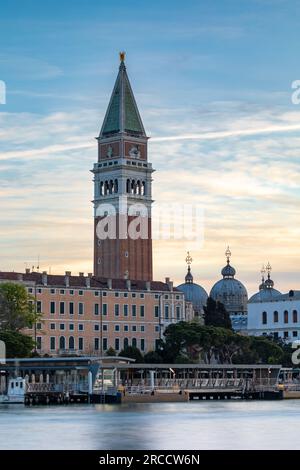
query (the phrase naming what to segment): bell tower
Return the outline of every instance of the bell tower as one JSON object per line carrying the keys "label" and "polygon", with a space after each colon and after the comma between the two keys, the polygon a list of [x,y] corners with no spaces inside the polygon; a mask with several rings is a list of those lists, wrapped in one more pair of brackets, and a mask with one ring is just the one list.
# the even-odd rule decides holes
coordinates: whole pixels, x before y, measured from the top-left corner
{"label": "bell tower", "polygon": [[[119,71],[113,90],[98,139],[98,161],[93,167],[94,182],[94,276],[119,279],[143,280],[148,281],[152,280],[152,251],[151,214],[152,196],[151,191],[153,166],[148,162],[147,147],[148,141],[127,74],[125,63],[125,53],[121,52]],[[102,229],[106,225],[106,230],[104,234]]]}

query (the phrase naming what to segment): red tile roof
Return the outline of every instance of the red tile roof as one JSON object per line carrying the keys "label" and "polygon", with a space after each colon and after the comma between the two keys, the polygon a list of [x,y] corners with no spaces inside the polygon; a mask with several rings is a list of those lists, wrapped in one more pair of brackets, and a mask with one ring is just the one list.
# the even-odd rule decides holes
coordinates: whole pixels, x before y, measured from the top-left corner
{"label": "red tile roof", "polygon": [[[87,279],[90,279],[91,288],[106,289],[108,288],[108,279],[96,277],[87,278],[86,276],[69,276],[69,286],[66,286],[65,279],[67,275],[55,275],[47,274],[47,286],[60,287],[64,288],[69,287],[77,287],[87,288]],[[43,286],[42,278],[43,274],[34,272],[30,273],[4,272],[0,272],[0,280],[15,281],[32,282],[39,286]],[[151,291],[169,291],[169,287],[166,283],[159,281],[151,281]],[[112,290],[127,290],[127,284],[125,279],[112,279]],[[146,291],[146,281],[135,280],[131,280],[131,290],[135,290]],[[178,291],[175,287],[173,291]]]}

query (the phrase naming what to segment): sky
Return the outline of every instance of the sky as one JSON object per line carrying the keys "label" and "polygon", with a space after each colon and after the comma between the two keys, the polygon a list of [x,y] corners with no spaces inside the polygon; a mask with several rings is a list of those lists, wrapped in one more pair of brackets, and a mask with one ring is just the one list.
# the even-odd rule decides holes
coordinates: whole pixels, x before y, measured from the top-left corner
{"label": "sky", "polygon": [[154,240],[154,277],[159,280],[169,275],[178,285],[184,279],[186,250],[191,250],[193,279],[209,291],[225,263],[224,249],[230,245],[237,278],[244,282],[250,294],[256,292],[260,279],[261,265],[270,262],[275,286],[282,292],[300,288],[300,226],[300,105],[292,102],[292,83],[300,78],[299,54],[300,2],[280,0],[147,1],[57,0],[0,0],[0,80],[6,84],[6,104],[0,104],[0,270],[24,271],[25,267],[37,266],[39,257],[40,269],[54,273],[92,271],[93,247],[93,187],[91,169],[97,158],[96,141],[118,70],[118,52],[125,49],[127,70],[147,133],[150,137],[149,158],[155,169],[153,187],[154,206],[181,201],[202,207],[204,214],[203,243],[192,243],[188,240]]}

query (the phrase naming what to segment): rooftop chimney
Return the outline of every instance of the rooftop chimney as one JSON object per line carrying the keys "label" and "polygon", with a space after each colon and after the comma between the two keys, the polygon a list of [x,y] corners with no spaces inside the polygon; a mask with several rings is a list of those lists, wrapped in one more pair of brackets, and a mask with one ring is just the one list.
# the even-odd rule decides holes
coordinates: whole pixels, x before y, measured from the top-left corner
{"label": "rooftop chimney", "polygon": [[47,286],[47,273],[48,272],[44,271],[42,273],[42,284],[45,286]]}
{"label": "rooftop chimney", "polygon": [[91,279],[88,275],[85,279],[86,281],[86,287],[89,288],[91,287]]}
{"label": "rooftop chimney", "polygon": [[146,290],[149,291],[151,290],[151,282],[150,281],[146,281]]}
{"label": "rooftop chimney", "polygon": [[126,282],[126,286],[128,290],[131,290],[131,280],[127,279]]}
{"label": "rooftop chimney", "polygon": [[30,272],[30,268],[26,268],[25,272],[26,274],[30,274],[31,270]]}
{"label": "rooftop chimney", "polygon": [[107,283],[108,289],[112,289],[112,279],[107,279]]}
{"label": "rooftop chimney", "polygon": [[79,272],[79,277],[84,277],[84,273],[83,272]]}
{"label": "rooftop chimney", "polygon": [[165,281],[168,286],[168,288],[172,293],[173,289],[173,280],[172,282],[168,276],[167,278],[166,276]]}

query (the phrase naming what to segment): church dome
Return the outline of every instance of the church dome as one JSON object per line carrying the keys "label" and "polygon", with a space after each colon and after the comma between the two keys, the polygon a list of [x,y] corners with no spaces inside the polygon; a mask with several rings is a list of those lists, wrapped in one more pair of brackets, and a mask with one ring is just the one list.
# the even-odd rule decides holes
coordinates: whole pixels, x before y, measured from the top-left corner
{"label": "church dome", "polygon": [[268,263],[266,267],[267,273],[268,273],[266,281],[264,278],[265,270],[264,266],[261,272],[262,274],[262,282],[259,287],[259,291],[255,294],[249,299],[249,303],[270,302],[277,298],[281,293],[281,292],[274,288],[274,281],[270,278],[271,270],[272,269],[269,263]]}
{"label": "church dome", "polygon": [[247,308],[248,296],[247,291],[244,285],[238,280],[234,278],[236,271],[230,264],[230,259],[231,253],[228,247],[225,254],[227,258],[227,265],[223,268],[221,272],[223,279],[219,280],[212,288],[210,293],[210,297],[217,301],[223,303],[227,311],[231,315],[243,314],[247,313]]}
{"label": "church dome", "polygon": [[185,294],[185,299],[193,304],[194,312],[199,315],[203,313],[203,307],[206,306],[208,295],[204,288],[198,284],[194,283],[190,265],[192,261],[188,251],[188,254],[186,260],[188,264],[188,269],[187,273],[185,277],[185,283],[181,284],[176,288]]}

